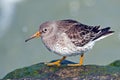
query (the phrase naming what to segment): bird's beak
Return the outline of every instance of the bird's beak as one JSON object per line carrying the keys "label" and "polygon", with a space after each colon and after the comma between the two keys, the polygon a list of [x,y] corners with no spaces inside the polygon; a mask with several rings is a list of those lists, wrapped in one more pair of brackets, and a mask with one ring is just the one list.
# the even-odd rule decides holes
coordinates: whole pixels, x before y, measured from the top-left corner
{"label": "bird's beak", "polygon": [[29,38],[24,41],[26,42],[34,38],[36,38],[40,37],[41,33],[39,31],[34,34]]}

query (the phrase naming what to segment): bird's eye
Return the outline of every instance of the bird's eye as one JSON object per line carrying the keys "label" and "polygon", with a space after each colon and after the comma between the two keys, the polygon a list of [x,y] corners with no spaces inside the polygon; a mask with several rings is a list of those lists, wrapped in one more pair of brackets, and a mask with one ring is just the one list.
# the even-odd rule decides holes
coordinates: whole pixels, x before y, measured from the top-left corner
{"label": "bird's eye", "polygon": [[44,29],[44,31],[47,31],[47,29]]}

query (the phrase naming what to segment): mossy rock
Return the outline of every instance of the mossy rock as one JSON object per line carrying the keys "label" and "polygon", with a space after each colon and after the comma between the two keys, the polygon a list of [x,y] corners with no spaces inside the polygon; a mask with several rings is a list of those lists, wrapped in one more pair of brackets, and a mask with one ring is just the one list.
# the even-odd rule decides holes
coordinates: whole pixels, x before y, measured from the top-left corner
{"label": "mossy rock", "polygon": [[116,61],[108,65],[111,66],[120,67],[120,60],[116,60]]}
{"label": "mossy rock", "polygon": [[[105,66],[91,65],[86,65],[78,67],[69,67],[65,64],[69,64],[73,63],[73,62],[65,60],[62,62],[62,66],[58,67],[49,67],[47,66],[43,63],[36,64],[31,66],[19,69],[16,70],[7,74],[4,78],[6,80],[6,79],[15,80],[36,80],[34,79],[41,80],[62,80],[60,79],[65,80],[74,80],[72,79],[78,80],[85,79],[90,80],[90,79],[94,80],[98,79],[99,80],[107,80],[105,79],[110,80],[110,79],[113,80],[119,80],[120,78],[120,67],[118,63],[120,63],[120,60],[118,60],[114,62],[109,65]],[[112,66],[114,65],[112,64],[118,64],[116,65]]]}

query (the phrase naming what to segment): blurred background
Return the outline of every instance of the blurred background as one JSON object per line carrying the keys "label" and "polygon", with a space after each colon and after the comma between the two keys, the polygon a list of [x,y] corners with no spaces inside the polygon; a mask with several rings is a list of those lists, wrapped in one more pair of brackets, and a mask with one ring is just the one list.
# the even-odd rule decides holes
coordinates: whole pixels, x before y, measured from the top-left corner
{"label": "blurred background", "polygon": [[[84,64],[87,65],[89,64],[106,65],[112,62],[112,61],[120,59],[120,0],[0,0],[0,78],[2,78],[8,73],[18,68],[20,68],[42,62],[49,62],[49,61],[61,58],[62,57],[48,51],[42,43],[40,39],[41,38],[32,40],[27,43],[24,42],[25,38],[26,39],[38,30],[40,24],[46,21],[51,20],[52,20],[73,19],[85,24],[92,25],[101,25],[101,27],[106,27],[110,26],[115,32],[115,34],[104,39],[96,43],[92,50],[85,55],[85,60]],[[74,56],[76,57],[70,57],[66,59],[76,62],[79,62],[79,56]]]}

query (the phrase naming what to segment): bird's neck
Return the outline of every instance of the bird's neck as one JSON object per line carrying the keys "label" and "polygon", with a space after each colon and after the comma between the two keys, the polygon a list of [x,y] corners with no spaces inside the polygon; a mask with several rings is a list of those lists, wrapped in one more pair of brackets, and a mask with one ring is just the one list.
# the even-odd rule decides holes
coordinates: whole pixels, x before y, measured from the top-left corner
{"label": "bird's neck", "polygon": [[48,38],[42,38],[43,43],[47,46],[46,47],[50,48],[51,49],[52,49],[54,44],[55,44],[56,40],[57,40],[55,35],[53,36],[52,36]]}

